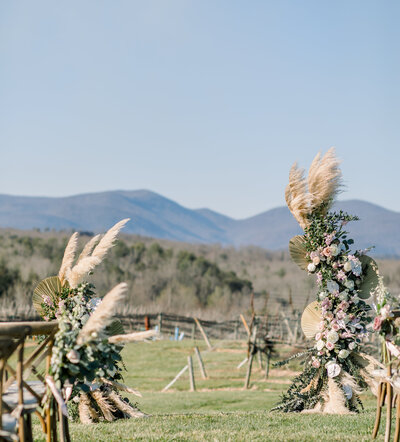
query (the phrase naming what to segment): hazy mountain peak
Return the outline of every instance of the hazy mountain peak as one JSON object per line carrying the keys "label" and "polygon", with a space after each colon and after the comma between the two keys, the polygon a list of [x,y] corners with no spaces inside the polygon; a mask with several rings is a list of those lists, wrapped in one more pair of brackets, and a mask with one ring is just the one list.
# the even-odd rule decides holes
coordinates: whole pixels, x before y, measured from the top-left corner
{"label": "hazy mountain peak", "polygon": [[[245,219],[237,220],[206,208],[191,210],[159,194],[147,189],[138,190],[118,190],[83,194],[65,197],[37,197],[0,195],[0,226],[24,229],[41,228],[77,230],[102,232],[119,220],[128,217],[132,219],[123,232],[159,238],[190,242],[219,243],[226,245],[255,245],[270,249],[286,249],[290,237],[302,232],[287,207],[278,207]],[[369,202],[358,200],[339,201],[334,207],[360,217],[360,221],[347,225],[359,249],[375,245],[376,254],[395,256],[400,256],[400,214]]]}

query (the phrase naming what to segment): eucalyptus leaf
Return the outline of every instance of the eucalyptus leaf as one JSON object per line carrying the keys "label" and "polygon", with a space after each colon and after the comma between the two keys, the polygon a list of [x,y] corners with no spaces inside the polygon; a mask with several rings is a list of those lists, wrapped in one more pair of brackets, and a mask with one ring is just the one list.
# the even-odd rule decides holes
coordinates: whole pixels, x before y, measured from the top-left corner
{"label": "eucalyptus leaf", "polygon": [[379,272],[377,264],[373,259],[366,255],[360,256],[361,265],[362,263],[363,280],[360,286],[358,296],[362,299],[368,299],[378,286],[379,284]]}
{"label": "eucalyptus leaf", "polygon": [[300,235],[295,235],[289,242],[289,249],[290,255],[292,259],[301,269],[306,270],[309,262],[306,257],[307,251],[305,245],[305,241],[304,236]]}

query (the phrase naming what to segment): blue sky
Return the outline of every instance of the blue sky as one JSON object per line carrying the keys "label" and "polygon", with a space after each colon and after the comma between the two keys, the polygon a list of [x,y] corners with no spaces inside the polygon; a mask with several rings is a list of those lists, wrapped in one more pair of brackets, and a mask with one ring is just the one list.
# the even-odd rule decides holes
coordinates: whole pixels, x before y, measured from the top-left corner
{"label": "blue sky", "polygon": [[243,1],[227,0],[65,1],[37,1],[0,2],[0,193],[56,196],[116,189],[152,189],[190,208],[207,207],[237,218],[243,218],[284,204],[284,191],[290,166],[296,160],[307,167],[317,152],[336,145],[348,191],[341,197],[365,199],[400,212],[399,77],[399,3],[394,1]]}

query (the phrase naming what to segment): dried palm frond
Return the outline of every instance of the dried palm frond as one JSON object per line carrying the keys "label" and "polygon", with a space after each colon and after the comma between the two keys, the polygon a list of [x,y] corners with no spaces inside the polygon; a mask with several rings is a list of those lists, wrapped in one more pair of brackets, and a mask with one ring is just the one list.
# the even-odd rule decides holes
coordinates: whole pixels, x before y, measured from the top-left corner
{"label": "dried palm frond", "polygon": [[102,382],[103,382],[108,385],[113,387],[118,390],[127,392],[128,393],[133,394],[139,397],[142,397],[142,395],[139,391],[135,390],[132,388],[125,385],[105,378],[101,378]]}
{"label": "dried palm frond", "polygon": [[118,307],[123,301],[127,292],[127,283],[120,283],[109,292],[107,294],[83,327],[78,336],[77,341],[78,345],[82,344],[84,341],[89,340],[92,333],[99,333],[113,321],[113,318]]}
{"label": "dried palm frond", "polygon": [[74,260],[77,247],[78,237],[78,233],[76,232],[72,234],[69,240],[65,250],[61,266],[59,271],[58,276],[62,284],[63,284],[67,273],[72,266]]}
{"label": "dried palm frond", "polygon": [[125,343],[138,341],[142,341],[149,338],[157,335],[159,331],[153,330],[147,330],[149,331],[135,332],[127,334],[114,335],[107,340],[111,343]]}
{"label": "dried palm frond", "polygon": [[92,407],[90,397],[85,393],[81,393],[78,407],[79,415],[81,423],[86,424],[91,424],[97,421],[99,416],[98,415],[95,409]]}
{"label": "dried palm frond", "polygon": [[310,167],[308,175],[308,190],[311,196],[311,202],[310,211],[312,212],[321,210],[323,214],[328,211],[337,195],[340,191],[342,182],[342,175],[339,167],[340,163],[335,154],[335,150],[332,146],[322,158],[320,153],[315,157]]}
{"label": "dried palm frond", "polygon": [[102,413],[107,421],[111,421],[115,420],[115,416],[113,414],[116,410],[114,406],[108,401],[106,395],[104,394],[99,390],[96,390],[91,392],[91,396],[96,402]]}
{"label": "dried palm frond", "polygon": [[286,202],[290,211],[303,229],[308,225],[308,221],[307,216],[309,212],[310,199],[310,195],[307,193],[306,180],[304,176],[304,169],[299,169],[296,162],[292,167],[289,174],[289,183],[286,188],[285,193]]}
{"label": "dried palm frond", "polygon": [[66,276],[69,283],[72,288],[76,288],[81,281],[83,277],[101,263],[107,252],[113,245],[117,236],[120,231],[129,220],[129,218],[121,221],[116,224],[111,228],[105,234],[94,249],[91,255],[83,256],[78,262],[67,274]]}
{"label": "dried palm frond", "polygon": [[94,248],[98,242],[101,236],[99,233],[98,235],[96,235],[88,241],[88,242],[84,247],[81,253],[78,258],[77,263],[78,263],[84,258],[85,258],[91,254]]}
{"label": "dried palm frond", "polygon": [[136,418],[147,417],[149,416],[147,415],[138,409],[133,407],[127,402],[122,399],[119,395],[119,394],[114,391],[110,389],[110,390],[107,391],[107,397],[110,402],[112,402],[115,407],[122,412],[128,417]]}

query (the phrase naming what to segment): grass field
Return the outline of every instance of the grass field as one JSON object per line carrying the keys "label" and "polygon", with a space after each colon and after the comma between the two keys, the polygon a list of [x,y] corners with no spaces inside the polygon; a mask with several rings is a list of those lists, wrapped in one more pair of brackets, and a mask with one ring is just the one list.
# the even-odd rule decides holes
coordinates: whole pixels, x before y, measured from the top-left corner
{"label": "grass field", "polygon": [[[203,343],[188,340],[180,342],[162,340],[158,342],[131,344],[124,349],[123,354],[128,371],[125,375],[125,383],[140,390],[144,398],[130,398],[137,401],[141,410],[151,415],[147,418],[126,420],[92,425],[70,424],[72,441],[176,440],[234,441],[238,440],[283,441],[371,441],[375,402],[373,397],[367,393],[364,397],[365,411],[357,415],[341,416],[286,414],[269,411],[279,398],[280,393],[285,390],[298,367],[293,366],[285,370],[271,370],[269,380],[264,380],[264,372],[255,360],[250,389],[244,391],[243,386],[246,367],[236,368],[246,355],[245,343],[225,341],[213,342],[215,350],[207,353]],[[198,345],[202,353],[209,379],[203,380],[194,357],[194,366],[197,392],[189,392],[189,381],[187,371],[168,392],[161,393],[162,388],[186,365],[188,355],[192,354],[194,344]],[[35,425],[35,440],[43,440],[39,425]],[[288,349],[281,349],[280,359],[287,354]],[[378,440],[383,440],[382,427]]]}

